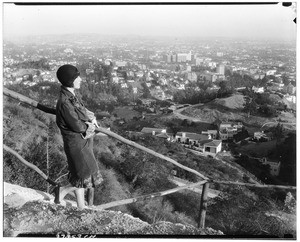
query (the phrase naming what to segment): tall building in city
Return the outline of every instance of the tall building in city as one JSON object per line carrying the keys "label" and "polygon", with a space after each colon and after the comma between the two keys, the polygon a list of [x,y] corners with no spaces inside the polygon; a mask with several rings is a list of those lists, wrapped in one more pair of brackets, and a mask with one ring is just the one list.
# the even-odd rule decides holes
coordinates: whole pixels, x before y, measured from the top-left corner
{"label": "tall building in city", "polygon": [[177,56],[177,62],[186,62],[187,60],[187,54],[185,53],[178,53]]}
{"label": "tall building in city", "polygon": [[187,61],[192,61],[192,52],[190,51],[186,56]]}
{"label": "tall building in city", "polygon": [[171,63],[172,61],[172,54],[165,54],[163,57],[164,61],[168,63]]}
{"label": "tall building in city", "polygon": [[172,62],[175,63],[177,62],[177,55],[176,54],[172,54],[171,57]]}
{"label": "tall building in city", "polygon": [[177,54],[175,53],[170,53],[163,55],[163,60],[168,63],[176,63],[177,61]]}
{"label": "tall building in city", "polygon": [[221,64],[220,63],[217,67],[216,71],[218,74],[225,75],[225,65]]}

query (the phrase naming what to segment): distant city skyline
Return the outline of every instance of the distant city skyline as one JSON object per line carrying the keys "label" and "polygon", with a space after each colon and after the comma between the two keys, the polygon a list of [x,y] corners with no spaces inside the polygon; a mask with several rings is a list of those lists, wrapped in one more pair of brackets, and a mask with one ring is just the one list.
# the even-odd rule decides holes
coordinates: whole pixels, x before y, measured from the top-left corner
{"label": "distant city skyline", "polygon": [[296,16],[295,10],[291,7],[283,7],[281,3],[277,4],[225,5],[174,4],[166,5],[116,5],[114,4],[108,5],[15,5],[12,3],[3,3],[3,33],[4,37],[34,35],[61,34],[85,34],[93,33],[107,35],[130,35],[153,36],[198,37],[219,37],[240,38],[296,40],[296,25],[293,21]]}

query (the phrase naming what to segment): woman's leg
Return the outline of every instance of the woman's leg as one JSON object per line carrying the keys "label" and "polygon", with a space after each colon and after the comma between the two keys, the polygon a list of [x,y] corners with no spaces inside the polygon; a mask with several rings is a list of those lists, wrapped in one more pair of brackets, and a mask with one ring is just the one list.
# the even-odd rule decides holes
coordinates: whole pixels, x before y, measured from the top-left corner
{"label": "woman's leg", "polygon": [[60,187],[59,196],[59,201],[61,202],[67,194],[68,194],[77,189],[77,188],[73,186],[70,184],[69,184],[66,186]]}
{"label": "woman's leg", "polygon": [[84,193],[84,188],[79,188],[75,187],[70,184],[66,185],[68,186],[60,187],[59,194],[59,203],[63,200],[66,195],[71,193],[74,192],[76,197],[77,202],[77,206],[80,210],[84,208],[85,204]]}
{"label": "woman's leg", "polygon": [[77,202],[77,206],[79,210],[82,210],[83,209],[85,205],[84,192],[84,188],[75,188],[76,190],[74,191],[76,196]]}

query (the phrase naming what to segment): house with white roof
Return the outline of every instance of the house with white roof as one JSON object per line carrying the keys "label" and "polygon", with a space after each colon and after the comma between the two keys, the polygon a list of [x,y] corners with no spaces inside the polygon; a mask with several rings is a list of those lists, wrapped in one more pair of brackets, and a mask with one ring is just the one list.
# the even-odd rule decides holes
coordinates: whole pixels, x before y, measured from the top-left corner
{"label": "house with white roof", "polygon": [[237,122],[239,123],[223,122],[219,125],[219,135],[221,140],[224,140],[233,139],[233,136],[236,134],[242,129],[243,125],[244,124]]}
{"label": "house with white roof", "polygon": [[157,137],[165,139],[169,141],[173,140],[172,139],[172,134],[168,134],[166,131],[166,128],[154,128],[144,127],[141,131],[141,133],[147,134],[151,134]]}
{"label": "house with white roof", "polygon": [[281,162],[279,161],[272,161],[268,160],[265,158],[263,158],[262,161],[263,164],[271,166],[270,167],[270,174],[274,176],[278,176],[280,171]]}
{"label": "house with white roof", "polygon": [[271,138],[270,134],[266,134],[262,131],[263,132],[257,131],[259,132],[254,132],[253,137],[254,139],[258,141],[260,140],[264,140],[268,141],[272,140],[272,136]]}
{"label": "house with white roof", "polygon": [[215,156],[221,151],[222,147],[222,140],[204,140],[199,142],[200,146],[202,149],[204,155],[211,156]]}
{"label": "house with white roof", "polygon": [[227,131],[219,131],[219,136],[221,140],[228,140],[229,139],[229,135]]}
{"label": "house with white roof", "polygon": [[266,75],[268,76],[271,75],[275,75],[275,74],[277,70],[270,70],[266,71]]}
{"label": "house with white roof", "polygon": [[167,139],[165,140],[169,141],[173,140],[172,135],[173,134],[170,134],[163,132],[161,133],[156,135],[156,137],[162,138],[163,139]]}
{"label": "house with white roof", "polygon": [[255,93],[264,93],[264,87],[257,87],[253,86],[252,89]]}
{"label": "house with white roof", "polygon": [[218,131],[216,130],[209,130],[205,131],[202,131],[202,134],[209,135],[210,135],[212,139],[216,139],[218,134]]}
{"label": "house with white roof", "polygon": [[199,142],[203,140],[206,140],[211,139],[211,135],[207,134],[200,134],[188,132],[177,132],[175,136],[175,140],[178,142],[183,143],[194,145],[199,145]]}
{"label": "house with white roof", "polygon": [[142,133],[146,133],[154,135],[160,134],[162,133],[166,133],[166,128],[154,128],[144,127],[141,131]]}

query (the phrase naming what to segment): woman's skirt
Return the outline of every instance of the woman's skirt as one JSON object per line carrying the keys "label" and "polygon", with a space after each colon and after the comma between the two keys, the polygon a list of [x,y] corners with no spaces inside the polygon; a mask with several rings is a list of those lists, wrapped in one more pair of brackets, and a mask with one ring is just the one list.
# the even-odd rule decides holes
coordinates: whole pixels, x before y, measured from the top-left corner
{"label": "woman's skirt", "polygon": [[93,138],[83,139],[79,133],[75,133],[71,135],[64,136],[64,149],[67,157],[69,173],[68,178],[69,182],[74,186],[79,188],[84,187],[93,187],[98,185],[104,180],[99,170],[98,165],[93,152]]}
{"label": "woman's skirt", "polygon": [[101,184],[103,180],[103,178],[100,172],[100,170],[99,169],[96,173],[85,179],[79,178],[75,175],[75,176],[70,172],[69,171],[68,178],[68,179],[71,185],[78,188],[91,188],[97,186]]}

